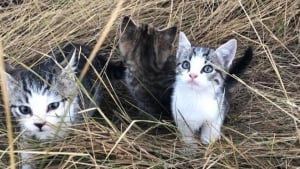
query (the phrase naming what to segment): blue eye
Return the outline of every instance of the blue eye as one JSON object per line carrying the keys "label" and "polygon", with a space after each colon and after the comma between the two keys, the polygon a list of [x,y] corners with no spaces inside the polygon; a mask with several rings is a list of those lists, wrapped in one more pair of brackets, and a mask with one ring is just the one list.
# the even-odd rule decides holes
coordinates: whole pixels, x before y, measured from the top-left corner
{"label": "blue eye", "polygon": [[27,115],[28,114],[32,114],[31,108],[27,106],[19,106],[19,110],[22,114]]}
{"label": "blue eye", "polygon": [[190,63],[187,61],[183,61],[182,64],[181,64],[183,69],[189,69],[190,67]]}
{"label": "blue eye", "polygon": [[54,110],[55,110],[59,107],[60,103],[61,102],[52,102],[54,103],[50,103],[47,108],[47,112]]}
{"label": "blue eye", "polygon": [[213,71],[213,67],[210,65],[206,65],[202,68],[201,72],[210,73]]}

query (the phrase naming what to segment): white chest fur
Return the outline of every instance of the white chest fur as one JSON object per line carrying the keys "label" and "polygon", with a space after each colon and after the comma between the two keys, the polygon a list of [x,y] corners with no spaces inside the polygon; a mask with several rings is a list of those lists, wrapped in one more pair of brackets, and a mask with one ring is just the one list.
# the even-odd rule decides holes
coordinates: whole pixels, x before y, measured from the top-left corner
{"label": "white chest fur", "polygon": [[196,85],[191,85],[176,83],[172,99],[172,110],[173,116],[179,130],[183,136],[184,141],[190,143],[191,138],[187,137],[193,137],[196,131],[201,130],[201,142],[207,144],[212,141],[216,140],[220,134],[220,128],[222,124],[224,116],[220,102],[216,98],[216,93],[213,88],[199,89]]}
{"label": "white chest fur", "polygon": [[174,116],[176,120],[183,120],[182,118],[190,123],[197,123],[198,127],[199,128],[195,128],[195,130],[200,128],[203,122],[208,121],[216,120],[221,117],[220,114],[218,101],[216,100],[215,95],[213,91],[209,91],[209,89],[205,91],[200,91],[194,88],[186,87],[188,86],[177,85],[177,86],[174,91],[172,106],[173,112],[173,116]]}

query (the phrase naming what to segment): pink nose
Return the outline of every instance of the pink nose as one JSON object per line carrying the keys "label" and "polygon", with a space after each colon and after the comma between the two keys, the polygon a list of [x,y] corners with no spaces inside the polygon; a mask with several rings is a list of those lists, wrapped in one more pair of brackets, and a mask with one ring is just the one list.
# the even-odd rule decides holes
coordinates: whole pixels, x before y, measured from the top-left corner
{"label": "pink nose", "polygon": [[198,75],[195,73],[190,73],[189,76],[192,80],[196,78],[197,78]]}

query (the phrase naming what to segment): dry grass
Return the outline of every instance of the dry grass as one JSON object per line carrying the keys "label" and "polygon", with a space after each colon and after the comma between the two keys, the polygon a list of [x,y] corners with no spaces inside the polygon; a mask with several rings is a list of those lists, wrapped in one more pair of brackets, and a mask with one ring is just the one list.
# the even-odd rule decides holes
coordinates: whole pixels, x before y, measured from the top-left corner
{"label": "dry grass", "polygon": [[[300,4],[298,0],[282,0],[216,1],[196,0],[176,1],[162,0],[148,1],[144,0],[134,1],[125,0],[117,15],[103,44],[102,49],[112,48],[111,53],[116,58],[117,41],[119,37],[118,25],[122,15],[132,15],[137,22],[148,22],[162,28],[176,24],[180,30],[185,32],[194,44],[214,47],[231,38],[235,38],[239,41],[238,56],[250,45],[254,47],[255,57],[252,66],[241,79],[245,80],[233,90],[231,102],[232,107],[228,119],[223,128],[224,134],[223,138],[215,144],[207,147],[201,146],[191,155],[183,153],[184,146],[177,137],[174,125],[167,122],[134,121],[126,120],[114,121],[104,120],[86,119],[85,123],[74,128],[74,134],[61,142],[33,150],[25,150],[47,155],[38,155],[40,159],[54,168],[231,168],[300,168],[300,132],[299,128],[300,106],[300,45]],[[42,54],[58,44],[69,41],[88,45],[93,47],[101,36],[105,36],[103,32],[109,20],[113,17],[112,13],[120,1],[101,0],[24,0],[23,4],[13,5],[0,9],[0,40],[3,45],[5,56],[12,62],[21,62],[30,65],[41,59]],[[0,131],[1,142],[0,163],[0,168],[5,168],[9,166],[8,153],[7,129],[3,118]],[[126,119],[126,113],[117,108],[116,112]],[[141,125],[147,123],[147,128],[140,129],[136,127],[136,123]],[[55,158],[44,158],[50,155],[60,155]],[[14,138],[18,138],[18,133],[14,133]]]}

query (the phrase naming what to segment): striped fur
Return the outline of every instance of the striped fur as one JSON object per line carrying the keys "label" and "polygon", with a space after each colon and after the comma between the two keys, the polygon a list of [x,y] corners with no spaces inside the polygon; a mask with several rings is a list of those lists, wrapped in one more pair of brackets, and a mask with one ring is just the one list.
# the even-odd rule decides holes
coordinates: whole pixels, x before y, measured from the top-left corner
{"label": "striped fur", "polygon": [[124,17],[120,26],[121,34],[119,45],[121,56],[127,66],[126,75],[126,83],[129,90],[134,98],[137,102],[141,112],[149,114],[152,116],[159,115],[162,113],[169,112],[171,89],[175,75],[175,56],[171,56],[172,45],[176,35],[176,27],[172,27],[164,30],[159,30],[151,25],[149,24],[136,25],[129,17]]}
{"label": "striped fur", "polygon": [[[23,138],[21,144],[22,148],[30,148],[30,144],[26,142],[32,139],[40,141],[64,138],[68,133],[70,127],[80,119],[78,111],[94,107],[99,104],[101,97],[100,87],[96,80],[92,75],[92,71],[88,71],[86,76],[82,82],[83,86],[81,88],[76,81],[76,76],[78,76],[83,66],[79,66],[86,64],[85,59],[88,55],[83,47],[70,45],[68,45],[63,48],[54,50],[49,53],[49,58],[42,63],[31,68],[14,68],[10,65],[6,65],[7,79],[7,88],[9,97],[10,111],[18,122],[21,130],[24,131]],[[32,156],[31,154],[21,153],[22,160],[27,162],[22,165],[21,168],[26,169],[34,168],[35,163],[29,160]],[[92,104],[84,92],[82,92],[82,88],[88,89],[88,93],[97,105]]]}
{"label": "striped fur", "polygon": [[[56,65],[55,61],[49,61],[30,69],[14,69],[6,70],[7,74],[7,83],[10,107],[11,111],[14,116],[18,120],[22,130],[25,130],[25,135],[39,139],[44,139],[51,138],[55,133],[51,126],[55,126],[59,123],[63,122],[70,125],[71,121],[75,120],[76,113],[78,108],[77,107],[78,102],[76,98],[77,93],[77,87],[71,74],[69,74],[77,68],[71,63],[62,69]],[[61,112],[56,111],[52,113],[47,110],[48,105],[55,102],[61,105],[56,109]],[[41,129],[34,124],[37,123],[46,123],[48,122],[52,124],[47,124]],[[20,109],[25,107],[27,109],[25,113]],[[70,110],[66,111],[64,108],[70,107]],[[65,116],[62,121],[61,116]],[[56,134],[60,135],[60,131]],[[60,117],[55,117],[56,114]],[[64,81],[58,81],[62,79]]]}
{"label": "striped fur", "polygon": [[[233,39],[220,46],[216,49],[200,47],[193,47],[188,40],[182,31],[179,36],[179,44],[177,52],[177,56],[176,81],[174,87],[174,92],[172,98],[172,114],[179,130],[183,137],[183,139],[187,144],[194,145],[197,141],[194,136],[198,130],[201,130],[200,139],[203,144],[213,143],[215,141],[221,136],[221,127],[229,108],[227,97],[226,84],[228,77],[225,72],[232,72],[237,73],[237,71],[231,67],[236,52],[237,44],[236,40]],[[251,56],[249,55],[239,60],[240,63],[249,63],[253,54],[251,52]],[[241,64],[234,64],[239,66],[241,69]],[[247,64],[244,65],[246,68]]]}

